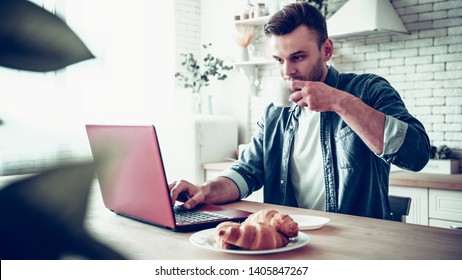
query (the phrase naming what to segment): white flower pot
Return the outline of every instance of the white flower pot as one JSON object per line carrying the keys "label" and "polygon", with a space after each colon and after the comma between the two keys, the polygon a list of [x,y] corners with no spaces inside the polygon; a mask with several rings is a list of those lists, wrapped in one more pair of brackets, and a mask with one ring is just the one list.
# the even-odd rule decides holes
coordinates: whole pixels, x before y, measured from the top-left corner
{"label": "white flower pot", "polygon": [[175,95],[173,101],[175,105],[176,111],[183,115],[192,115],[201,114],[201,108],[202,102],[200,93],[194,93],[189,89],[179,89],[175,91]]}
{"label": "white flower pot", "polygon": [[249,59],[249,52],[247,47],[238,47],[237,60],[240,61],[248,61]]}

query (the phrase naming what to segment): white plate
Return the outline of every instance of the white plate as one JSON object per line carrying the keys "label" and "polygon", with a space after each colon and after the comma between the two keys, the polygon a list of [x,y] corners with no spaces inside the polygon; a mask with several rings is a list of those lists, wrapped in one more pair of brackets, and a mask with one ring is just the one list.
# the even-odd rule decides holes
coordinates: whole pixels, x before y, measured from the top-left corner
{"label": "white plate", "polygon": [[302,215],[290,215],[294,221],[298,223],[299,229],[300,230],[312,230],[321,228],[325,225],[330,222],[330,219],[328,218],[316,216]]}
{"label": "white plate", "polygon": [[211,228],[197,232],[190,236],[189,240],[193,244],[199,247],[211,250],[228,253],[237,254],[266,254],[282,252],[293,250],[304,246],[309,243],[310,237],[304,233],[299,232],[298,236],[290,239],[289,243],[287,246],[275,249],[267,250],[247,250],[227,249],[223,249],[219,247],[214,240],[213,235],[216,230],[215,228]]}

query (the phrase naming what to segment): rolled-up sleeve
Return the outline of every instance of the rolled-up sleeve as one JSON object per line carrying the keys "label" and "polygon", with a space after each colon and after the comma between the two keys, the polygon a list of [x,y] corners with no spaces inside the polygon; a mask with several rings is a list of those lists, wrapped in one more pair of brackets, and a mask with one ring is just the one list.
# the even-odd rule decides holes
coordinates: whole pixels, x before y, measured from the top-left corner
{"label": "rolled-up sleeve", "polygon": [[381,155],[376,155],[389,164],[393,164],[403,169],[414,171],[418,171],[422,169],[428,161],[430,146],[428,136],[422,123],[408,112],[403,101],[396,90],[383,78],[375,76],[371,76],[367,83],[367,97],[365,99],[370,101],[370,105],[375,109],[384,113],[386,117],[385,122],[383,145],[383,150]]}
{"label": "rolled-up sleeve", "polygon": [[408,124],[395,118],[391,116],[386,115],[385,125],[384,132],[383,153],[378,156],[382,157],[385,155],[393,154],[397,152],[403,144],[405,139],[407,130],[408,128]]}
{"label": "rolled-up sleeve", "polygon": [[387,116],[384,132],[384,148],[383,153],[378,156],[388,163],[393,164],[403,169],[414,171],[419,171],[425,166],[428,161],[429,157],[430,146],[428,137],[424,130],[424,128],[414,122],[414,126],[390,116]]}
{"label": "rolled-up sleeve", "polygon": [[[232,180],[236,185],[240,193],[240,199],[246,198],[249,194],[249,187],[247,183],[241,174],[231,168],[220,173],[220,176],[228,178]],[[239,167],[233,166],[233,168],[237,168]]]}

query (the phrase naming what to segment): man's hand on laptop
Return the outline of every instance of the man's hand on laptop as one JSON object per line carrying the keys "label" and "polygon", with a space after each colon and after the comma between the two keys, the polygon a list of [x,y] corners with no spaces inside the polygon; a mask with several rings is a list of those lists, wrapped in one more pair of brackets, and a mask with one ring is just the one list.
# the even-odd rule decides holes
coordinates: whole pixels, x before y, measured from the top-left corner
{"label": "man's hand on laptop", "polygon": [[170,193],[173,205],[177,200],[183,202],[186,209],[191,209],[205,202],[205,194],[202,188],[191,183],[183,180],[178,180],[180,181],[175,181],[169,185]]}
{"label": "man's hand on laptop", "polygon": [[236,184],[231,179],[224,177],[219,177],[208,181],[200,185],[195,185],[183,180],[177,181],[169,184],[171,198],[174,203],[176,200],[185,202],[184,208],[191,209],[203,203],[212,204],[222,204],[238,200],[240,196],[239,190]]}

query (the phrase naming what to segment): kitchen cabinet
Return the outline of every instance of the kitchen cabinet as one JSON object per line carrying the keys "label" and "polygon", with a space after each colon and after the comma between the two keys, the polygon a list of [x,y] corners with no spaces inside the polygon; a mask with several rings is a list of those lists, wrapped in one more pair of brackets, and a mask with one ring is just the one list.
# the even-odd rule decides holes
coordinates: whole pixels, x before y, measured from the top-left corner
{"label": "kitchen cabinet", "polygon": [[448,175],[434,174],[418,173],[402,171],[403,172],[392,172],[390,176],[390,186],[389,190],[390,194],[411,197],[412,200],[410,212],[406,220],[407,223],[412,223],[416,224],[447,228],[462,228],[462,174],[454,174]]}
{"label": "kitchen cabinet", "polygon": [[462,222],[450,221],[443,220],[430,218],[429,221],[429,226],[433,226],[436,227],[453,229],[462,230]]}
{"label": "kitchen cabinet", "polygon": [[433,189],[429,189],[429,225],[430,225],[448,228],[457,228],[462,229],[462,192],[447,190]]}

